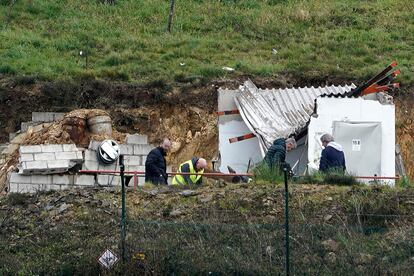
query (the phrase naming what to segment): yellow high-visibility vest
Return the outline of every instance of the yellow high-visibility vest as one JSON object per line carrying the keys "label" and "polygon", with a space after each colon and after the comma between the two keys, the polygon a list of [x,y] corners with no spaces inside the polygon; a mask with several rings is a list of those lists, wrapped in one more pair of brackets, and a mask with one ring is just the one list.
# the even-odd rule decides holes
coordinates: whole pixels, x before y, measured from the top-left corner
{"label": "yellow high-visibility vest", "polygon": [[[194,168],[192,160],[189,160],[179,165],[178,173],[181,173],[181,167],[186,164],[188,164],[189,165],[190,173],[198,173],[202,174],[204,171],[204,169],[198,172]],[[173,186],[174,185],[185,185],[188,183],[186,183],[184,178],[183,175],[180,175],[176,174],[172,181]],[[190,180],[192,182],[187,184],[196,184],[198,180],[203,176],[201,175],[189,175],[189,178]]]}

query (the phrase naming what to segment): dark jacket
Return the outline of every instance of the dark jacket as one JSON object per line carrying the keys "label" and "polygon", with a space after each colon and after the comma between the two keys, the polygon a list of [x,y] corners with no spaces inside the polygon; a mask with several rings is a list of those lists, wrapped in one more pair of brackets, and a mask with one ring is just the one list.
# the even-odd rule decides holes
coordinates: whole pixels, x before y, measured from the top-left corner
{"label": "dark jacket", "polygon": [[269,149],[266,154],[264,158],[264,160],[267,164],[269,167],[274,168],[282,169],[282,165],[285,163],[286,153],[286,146],[285,139],[281,138],[275,140],[273,144]]}
{"label": "dark jacket", "polygon": [[[181,172],[188,173],[190,173],[190,166],[187,164],[183,164],[181,167]],[[185,183],[189,184],[191,183],[190,176],[192,175],[183,175],[183,177],[185,181]],[[194,169],[196,168],[196,164],[199,158],[198,157],[194,157],[191,159]],[[199,185],[203,184],[202,183],[202,177],[194,184]]]}
{"label": "dark jacket", "polygon": [[345,171],[346,169],[344,152],[343,151],[342,146],[334,142],[330,142],[326,147],[326,148],[322,150],[322,154],[319,167],[319,170],[323,172],[327,172],[331,170],[338,170]]}
{"label": "dark jacket", "polygon": [[151,182],[154,184],[162,184],[166,185],[168,177],[166,171],[166,158],[165,160],[166,152],[162,147],[158,147],[151,150],[148,155],[145,164],[145,182]]}

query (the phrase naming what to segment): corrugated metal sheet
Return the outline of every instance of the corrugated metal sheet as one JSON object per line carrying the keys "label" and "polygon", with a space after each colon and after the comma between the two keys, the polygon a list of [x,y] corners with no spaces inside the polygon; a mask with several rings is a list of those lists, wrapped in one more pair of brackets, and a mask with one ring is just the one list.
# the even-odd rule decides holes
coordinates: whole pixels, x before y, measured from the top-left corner
{"label": "corrugated metal sheet", "polygon": [[239,88],[239,92],[235,96],[235,102],[244,121],[251,131],[257,135],[262,146],[266,149],[272,144],[275,139],[282,137],[286,137],[303,129],[309,120],[314,108],[315,99],[320,96],[327,96],[331,95],[336,96],[344,95],[352,89],[356,87],[354,84],[342,86],[311,87],[297,88],[273,89],[260,89],[256,87],[252,81],[248,80]]}

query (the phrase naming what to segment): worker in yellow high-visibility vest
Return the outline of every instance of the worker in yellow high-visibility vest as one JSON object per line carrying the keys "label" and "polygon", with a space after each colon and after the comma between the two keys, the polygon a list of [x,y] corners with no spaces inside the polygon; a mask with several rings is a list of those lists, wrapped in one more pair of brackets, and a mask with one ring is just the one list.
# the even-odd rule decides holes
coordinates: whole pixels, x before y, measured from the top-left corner
{"label": "worker in yellow high-visibility vest", "polygon": [[173,178],[172,183],[174,185],[198,185],[202,183],[202,174],[207,165],[206,159],[202,158],[193,157],[192,159],[185,162],[180,165],[177,172],[180,173],[197,173],[197,175],[182,175],[178,174]]}

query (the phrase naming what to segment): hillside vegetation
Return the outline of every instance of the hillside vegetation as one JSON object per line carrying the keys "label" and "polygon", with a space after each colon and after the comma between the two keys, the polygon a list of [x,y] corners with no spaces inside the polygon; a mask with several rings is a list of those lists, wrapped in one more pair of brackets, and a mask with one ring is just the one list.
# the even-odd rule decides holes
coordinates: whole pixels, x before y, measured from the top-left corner
{"label": "hillside vegetation", "polygon": [[[0,275],[202,275],[280,275],[284,273],[285,252],[284,247],[284,209],[283,188],[279,185],[269,184],[239,185],[210,184],[193,191],[159,187],[148,187],[135,191],[129,190],[127,196],[127,255],[125,266],[120,262],[109,272],[98,266],[97,257],[109,247],[120,258],[119,212],[121,196],[119,191],[87,190],[74,190],[30,195],[12,194],[0,199]],[[413,231],[414,189],[389,188],[378,186],[362,187],[290,184],[290,226],[291,272],[295,275],[411,275],[414,270],[413,259],[414,238]]]}
{"label": "hillside vegetation", "polygon": [[[118,0],[115,5],[101,4],[106,1],[56,0],[0,0],[0,73],[31,76],[51,80],[57,79],[94,77],[143,83],[162,80],[170,82],[245,75],[269,77],[287,75],[306,80],[363,80],[378,71],[394,59],[398,61],[403,72],[402,81],[411,85],[414,81],[413,73],[414,47],[414,2],[410,0],[356,1],[334,0],[330,1],[248,0],[182,0],[176,2],[172,33],[166,33],[169,1],[137,0]],[[222,66],[234,68],[235,72],[223,71]],[[78,55],[81,51],[87,53],[88,57]]]}

